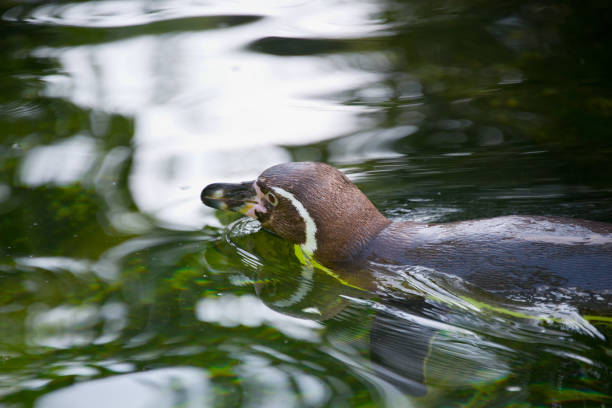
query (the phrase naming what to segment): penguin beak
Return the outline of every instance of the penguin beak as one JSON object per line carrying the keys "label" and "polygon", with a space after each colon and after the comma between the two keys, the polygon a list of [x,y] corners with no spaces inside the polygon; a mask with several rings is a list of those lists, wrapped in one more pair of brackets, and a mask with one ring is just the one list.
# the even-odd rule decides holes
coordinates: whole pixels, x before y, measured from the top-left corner
{"label": "penguin beak", "polygon": [[254,181],[250,181],[237,184],[221,183],[210,184],[203,189],[201,195],[201,199],[204,204],[210,207],[222,210],[228,210],[240,213],[251,217],[256,218],[256,212],[266,212],[265,208],[262,204]]}

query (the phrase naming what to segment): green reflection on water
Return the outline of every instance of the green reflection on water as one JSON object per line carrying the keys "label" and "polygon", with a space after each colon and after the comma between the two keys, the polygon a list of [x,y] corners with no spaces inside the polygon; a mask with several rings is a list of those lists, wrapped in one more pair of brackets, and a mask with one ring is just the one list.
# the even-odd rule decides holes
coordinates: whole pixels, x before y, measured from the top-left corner
{"label": "green reflection on water", "polygon": [[[214,33],[267,21],[266,13],[176,17],[117,27],[94,27],[42,24],[26,17],[41,4],[10,1],[0,8],[0,186],[0,404],[32,407],[40,397],[88,380],[169,367],[200,367],[210,378],[214,406],[393,406],[391,393],[371,373],[369,331],[375,314],[364,300],[326,274],[315,271],[309,281],[289,244],[263,232],[227,239],[225,231],[211,227],[195,232],[174,231],[138,209],[130,182],[134,162],[136,121],[132,115],[51,96],[46,91],[50,76],[71,76],[59,59],[39,54],[41,48],[91,47],[140,38],[179,39],[203,31]],[[333,62],[334,70],[350,69],[377,75],[375,80],[337,90],[315,89],[318,98],[340,108],[360,108],[363,130],[354,134],[338,128],[337,137],[311,144],[284,146],[294,160],[325,160],[344,168],[387,216],[406,219],[448,221],[515,213],[557,215],[612,221],[612,140],[609,133],[612,104],[609,76],[612,54],[607,35],[610,13],[606,4],[485,2],[424,3],[388,1],[370,16],[382,29],[374,35],[301,37],[299,30],[284,37],[265,32],[252,32],[244,43],[227,51],[279,58],[303,57]],[[610,344],[563,328],[545,327],[562,341],[527,342],[509,329],[523,324],[494,314],[490,321],[492,333],[483,332],[480,317],[435,306],[419,309],[427,319],[451,318],[450,324],[475,330],[473,353],[486,351],[484,359],[460,366],[452,348],[469,337],[438,337],[429,360],[456,363],[429,369],[429,395],[410,399],[416,406],[611,406]],[[26,161],[42,148],[64,148],[76,139],[90,146],[81,170],[65,176],[55,172],[62,162],[43,167],[38,182],[28,181]],[[229,313],[203,319],[197,305],[225,298],[236,319],[228,320]],[[285,306],[299,285],[311,291],[293,308]],[[163,51],[155,59],[162,67],[173,62]],[[595,321],[596,328],[609,337],[610,327]],[[163,83],[176,73],[156,71]],[[216,214],[223,225],[232,221],[227,214]]]}

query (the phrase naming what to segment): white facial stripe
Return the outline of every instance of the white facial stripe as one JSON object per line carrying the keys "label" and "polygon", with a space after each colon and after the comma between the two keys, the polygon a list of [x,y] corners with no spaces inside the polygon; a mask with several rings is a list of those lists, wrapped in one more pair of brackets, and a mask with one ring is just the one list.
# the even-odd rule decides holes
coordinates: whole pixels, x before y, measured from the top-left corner
{"label": "white facial stripe", "polygon": [[302,249],[306,254],[311,255],[317,250],[316,234],[317,228],[314,220],[300,201],[291,193],[281,188],[275,187],[271,187],[276,193],[288,199],[292,204],[304,222],[305,224],[305,234],[306,238],[305,243],[300,245]]}

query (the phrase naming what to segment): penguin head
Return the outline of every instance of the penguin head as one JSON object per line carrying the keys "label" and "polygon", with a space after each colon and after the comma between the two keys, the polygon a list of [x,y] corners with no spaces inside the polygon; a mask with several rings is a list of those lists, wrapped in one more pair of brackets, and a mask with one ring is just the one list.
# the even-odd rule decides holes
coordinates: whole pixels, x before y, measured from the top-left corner
{"label": "penguin head", "polygon": [[342,172],[327,164],[311,162],[292,162],[278,165],[268,168],[255,180],[237,184],[215,183],[208,186],[202,191],[201,198],[204,204],[214,208],[238,212],[256,219],[260,222],[263,228],[302,247],[303,251],[314,256],[322,263],[331,264],[348,260],[352,257],[389,222],[372,204],[369,200]]}

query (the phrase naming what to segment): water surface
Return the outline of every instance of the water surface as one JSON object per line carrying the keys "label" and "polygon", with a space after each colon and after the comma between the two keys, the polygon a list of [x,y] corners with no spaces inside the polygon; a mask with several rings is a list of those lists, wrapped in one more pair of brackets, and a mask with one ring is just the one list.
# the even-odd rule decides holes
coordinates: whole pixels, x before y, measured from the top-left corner
{"label": "water surface", "polygon": [[257,224],[203,207],[198,198],[207,183],[251,180],[273,163],[303,160],[325,161],[345,171],[385,215],[395,220],[445,222],[515,214],[560,216],[612,222],[612,116],[610,7],[602,2],[354,1],[130,1],[44,2],[11,0],[0,5],[0,199],[0,407],[114,406],[315,407],[384,406],[447,407],[612,406],[610,305],[596,298],[601,314],[586,315],[571,301],[581,294],[552,291],[506,298],[426,268],[384,268],[376,293],[348,286],[322,271],[301,265],[289,244],[259,229]]}

